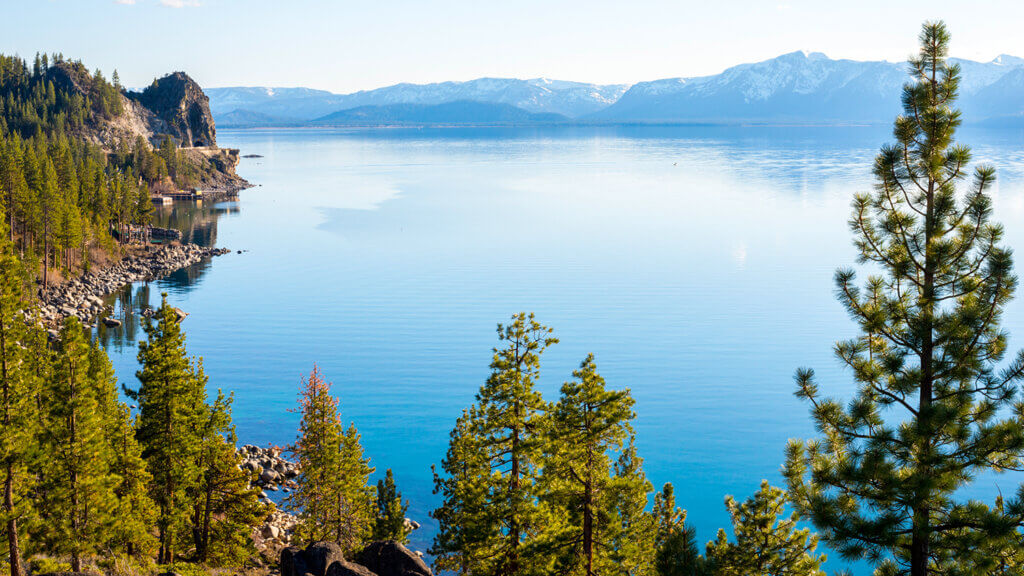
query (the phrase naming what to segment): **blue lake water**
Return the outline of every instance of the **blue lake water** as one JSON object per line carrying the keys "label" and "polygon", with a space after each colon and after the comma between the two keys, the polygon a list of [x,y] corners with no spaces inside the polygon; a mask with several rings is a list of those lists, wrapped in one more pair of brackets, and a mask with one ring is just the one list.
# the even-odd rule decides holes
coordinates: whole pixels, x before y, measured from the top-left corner
{"label": "blue lake water", "polygon": [[[646,471],[656,487],[670,480],[702,543],[728,522],[723,495],[749,496],[764,477],[778,484],[786,440],[814,435],[806,406],[793,397],[792,373],[799,366],[814,366],[826,391],[847,396],[854,387],[831,354],[832,343],[857,333],[832,294],[833,270],[856,262],[846,222],[852,193],[869,189],[872,158],[889,136],[887,128],[609,128],[333,131],[323,130],[220,131],[219,142],[262,157],[243,160],[238,172],[258,186],[241,193],[238,201],[202,206],[181,204],[162,216],[198,241],[239,250],[147,286],[136,286],[122,298],[127,308],[158,302],[160,291],[191,315],[184,321],[190,353],[202,356],[211,387],[235,391],[234,417],[241,442],[287,444],[294,439],[298,416],[293,411],[300,378],[317,363],[340,397],[344,421],[354,421],[378,473],[390,466],[411,506],[409,515],[425,525],[413,538],[414,547],[425,550],[432,535],[431,464],[441,461],[453,422],[486,378],[497,324],[519,310],[533,311],[562,341],[543,356],[541,389],[549,400],[589,351],[611,387],[630,388],[636,400],[635,428]],[[1007,244],[1024,249],[1024,134],[1014,131],[963,130],[960,138],[999,170],[995,217],[1007,225]],[[136,325],[102,331],[121,381],[134,387]],[[982,496],[1013,492],[1020,477],[985,476],[966,493]],[[1017,300],[1005,314],[1013,348],[1024,346],[1024,304]]]}

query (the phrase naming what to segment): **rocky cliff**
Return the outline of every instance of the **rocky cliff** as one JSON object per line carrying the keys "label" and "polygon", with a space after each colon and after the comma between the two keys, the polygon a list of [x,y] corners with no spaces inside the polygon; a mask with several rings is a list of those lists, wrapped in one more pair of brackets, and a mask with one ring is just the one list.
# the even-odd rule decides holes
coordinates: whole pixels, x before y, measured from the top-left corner
{"label": "rocky cliff", "polygon": [[184,147],[204,147],[216,145],[216,129],[209,105],[209,99],[197,83],[184,72],[176,72],[155,80],[142,93],[133,93],[129,95],[154,114],[156,120],[162,121],[163,132],[171,135]]}
{"label": "rocky cliff", "polygon": [[[120,92],[120,113],[91,118],[80,136],[111,153],[119,147],[131,149],[140,136],[153,147],[159,146],[165,135],[170,135],[182,149],[187,159],[199,168],[200,187],[211,193],[236,191],[249,186],[247,182],[235,174],[239,150],[218,148],[216,140],[216,129],[209,105],[209,99],[198,84],[184,72],[175,72],[153,81],[151,85],[141,92]],[[78,63],[63,61],[52,66],[46,71],[54,85],[69,93],[89,98],[91,77],[86,69]]]}

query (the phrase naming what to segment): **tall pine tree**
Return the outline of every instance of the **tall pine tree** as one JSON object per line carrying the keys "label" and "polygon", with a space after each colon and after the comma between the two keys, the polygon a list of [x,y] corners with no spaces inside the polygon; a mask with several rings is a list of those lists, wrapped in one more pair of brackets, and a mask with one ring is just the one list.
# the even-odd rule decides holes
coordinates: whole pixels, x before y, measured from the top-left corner
{"label": "tall pine tree", "polygon": [[549,435],[541,480],[543,487],[542,500],[554,509],[556,517],[566,520],[548,531],[546,547],[556,558],[556,570],[560,573],[592,576],[612,571],[621,559],[613,557],[612,537],[616,534],[615,499],[618,494],[614,489],[613,454],[622,449],[624,442],[632,433],[629,422],[635,415],[632,409],[634,402],[628,391],[607,390],[604,380],[597,372],[592,353],[573,374],[575,379],[562,385],[560,399],[551,412],[548,430]]}
{"label": "tall pine tree", "polygon": [[219,391],[217,397],[204,412],[199,431],[199,450],[197,464],[201,474],[192,496],[192,531],[197,561],[220,566],[241,566],[255,551],[251,537],[253,527],[259,525],[271,511],[259,501],[259,490],[250,486],[250,475],[241,468],[241,459],[235,450],[236,434],[231,419],[231,405],[234,398]]}
{"label": "tall pine tree", "polygon": [[303,384],[300,393],[300,411],[302,415],[297,442],[290,448],[300,464],[300,474],[296,479],[297,487],[287,498],[286,505],[299,515],[298,537],[308,542],[327,540],[336,542],[347,552],[358,550],[371,533],[373,512],[373,492],[367,481],[373,471],[363,453],[355,427],[343,428],[336,398],[331,395],[331,384],[321,377],[316,366]]}
{"label": "tall pine tree", "polygon": [[136,555],[149,554],[155,547],[155,539],[151,532],[156,516],[156,508],[148,493],[149,485],[152,480],[141,454],[141,448],[135,437],[135,427],[128,406],[118,399],[116,377],[107,354],[94,339],[89,354],[90,379],[97,385],[97,399],[102,418],[109,459],[108,470],[116,478],[114,492],[117,499],[116,509],[112,510],[106,548],[117,554]]}
{"label": "tall pine tree", "polygon": [[7,547],[9,568],[12,576],[19,576],[23,573],[21,536],[24,529],[22,521],[30,512],[26,495],[31,479],[28,468],[34,449],[38,423],[38,405],[35,401],[39,382],[31,368],[26,346],[42,347],[45,343],[40,336],[30,337],[30,329],[22,312],[27,308],[26,275],[14,251],[14,247],[7,234],[0,232],[0,473],[3,484],[3,499],[0,511],[0,531],[4,532]]}
{"label": "tall pine tree", "polygon": [[43,519],[40,533],[49,550],[69,555],[73,572],[81,572],[83,559],[98,552],[107,541],[110,513],[118,507],[114,490],[116,482],[108,467],[111,457],[104,428],[103,414],[98,401],[99,386],[90,376],[90,348],[78,319],[71,317],[64,323],[52,376],[49,380],[45,393],[48,399],[41,431],[42,447],[40,467],[41,483],[39,505]]}
{"label": "tall pine tree", "polygon": [[443,475],[434,467],[434,494],[439,496],[444,503],[429,514],[438,522],[438,529],[429,552],[433,556],[435,570],[439,572],[452,572],[463,576],[488,573],[492,559],[489,554],[489,548],[500,536],[499,526],[491,521],[486,512],[491,471],[489,460],[477,432],[477,425],[482,420],[476,406],[463,411],[450,434],[449,448],[441,464]]}
{"label": "tall pine tree", "polygon": [[[967,503],[956,493],[981,472],[1020,469],[1024,438],[1024,407],[1017,404],[1017,384],[1024,372],[1024,355],[998,371],[1007,347],[1007,334],[999,328],[1003,310],[1017,288],[1010,251],[1000,246],[1004,228],[990,222],[991,202],[987,193],[996,179],[993,167],[979,166],[969,175],[970,150],[952,140],[962,117],[954,107],[960,81],[960,67],[946,61],[950,36],[943,22],[924,24],[920,37],[920,54],[910,61],[911,80],[903,90],[904,113],[895,120],[895,144],[883,147],[874,164],[875,191],[855,196],[851,221],[860,260],[879,272],[858,288],[853,269],[836,273],[837,295],[861,329],[860,337],[836,344],[836,355],[850,368],[859,388],[848,403],[822,397],[810,369],[797,371],[798,396],[808,401],[823,439],[789,444],[786,474],[796,508],[821,529],[829,545],[847,557],[886,561],[891,572],[922,576],[948,573],[968,531],[985,538],[1004,539],[1023,525],[1024,505],[1017,500],[1002,510]],[[957,187],[970,178],[971,185],[961,193]]]}
{"label": "tall pine tree", "polygon": [[195,493],[202,472],[197,462],[200,445],[199,433],[204,415],[205,378],[187,356],[184,336],[177,315],[164,294],[162,304],[154,316],[155,320],[148,319],[144,325],[148,340],[139,343],[138,360],[142,367],[136,374],[141,384],[137,391],[125,390],[138,404],[137,437],[152,477],[151,496],[158,508],[157,525],[159,540],[158,562],[168,564],[174,561],[176,553],[190,541],[191,496]]}

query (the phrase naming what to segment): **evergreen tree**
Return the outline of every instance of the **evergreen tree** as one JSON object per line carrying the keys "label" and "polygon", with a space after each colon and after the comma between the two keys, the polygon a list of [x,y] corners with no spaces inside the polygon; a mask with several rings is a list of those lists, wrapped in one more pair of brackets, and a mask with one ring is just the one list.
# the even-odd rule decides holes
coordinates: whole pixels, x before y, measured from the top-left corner
{"label": "evergreen tree", "polygon": [[959,194],[957,185],[968,178],[969,148],[952,142],[961,118],[955,104],[960,78],[959,66],[946,61],[950,35],[942,22],[923,25],[920,54],[910,62],[911,81],[903,90],[904,114],[895,119],[895,145],[883,147],[875,162],[875,192],[856,195],[851,222],[861,260],[880,272],[859,289],[852,269],[836,272],[837,295],[861,328],[861,337],[836,344],[836,354],[851,370],[859,388],[849,404],[821,397],[811,369],[797,371],[798,396],[811,402],[813,418],[824,439],[790,443],[785,471],[796,508],[821,529],[829,545],[846,557],[891,561],[888,570],[918,576],[948,573],[955,565],[967,530],[994,540],[1006,539],[1024,525],[1024,505],[1017,499],[1003,510],[974,505],[957,497],[957,492],[981,472],[1020,469],[1024,442],[1024,408],[1017,404],[1016,385],[1024,371],[1024,355],[998,370],[1007,348],[1007,336],[999,327],[1002,311],[1017,287],[1010,250],[1000,247],[1004,228],[989,222],[992,204],[987,193],[996,178],[993,167],[976,167],[969,190]]}
{"label": "evergreen tree", "polygon": [[286,505],[299,515],[300,521],[297,534],[300,539],[310,542],[328,540],[338,543],[346,552],[357,550],[371,533],[373,518],[373,491],[367,481],[373,470],[363,455],[358,433],[353,425],[343,431],[336,398],[330,395],[331,384],[322,379],[316,366],[308,378],[303,381],[300,393],[300,411],[302,415],[297,442],[290,448],[300,464],[300,473],[296,480],[297,488],[286,498]]}
{"label": "evergreen tree", "polygon": [[479,447],[485,451],[490,470],[485,476],[487,501],[481,510],[485,517],[482,521],[497,528],[498,538],[487,542],[488,551],[478,553],[493,559],[493,573],[499,576],[512,576],[527,573],[537,567],[541,559],[524,557],[543,524],[542,510],[537,500],[541,453],[544,443],[542,419],[547,406],[534,386],[539,374],[541,353],[558,339],[552,336],[552,330],[538,323],[532,314],[520,313],[513,316],[511,325],[498,325],[499,339],[506,347],[494,349],[490,376],[477,395],[479,421],[473,427],[480,440]]}
{"label": "evergreen tree", "polygon": [[655,566],[657,526],[654,517],[646,510],[653,487],[642,470],[642,460],[637,453],[634,434],[630,433],[614,467],[614,474],[610,488],[614,493],[613,499],[615,516],[610,537],[610,557],[618,567],[619,573],[630,576],[645,576],[654,573]]}
{"label": "evergreen tree", "polygon": [[785,492],[763,481],[760,490],[744,503],[738,504],[730,495],[724,500],[731,516],[735,541],[730,542],[724,529],[720,529],[716,540],[707,544],[707,557],[716,576],[825,576],[820,567],[825,561],[825,555],[813,555],[819,538],[810,533],[809,529],[795,529],[799,517],[795,513],[787,519],[784,515],[787,501]]}
{"label": "evergreen tree", "polygon": [[656,525],[655,550],[655,571],[658,576],[703,576],[706,572],[704,559],[700,556],[696,540],[695,528],[685,525],[686,511],[676,507],[673,484],[667,482],[661,491],[655,495],[653,514]]}
{"label": "evergreen tree", "polygon": [[78,319],[71,317],[64,324],[52,377],[45,392],[48,399],[42,428],[41,495],[39,504],[43,518],[41,536],[51,551],[68,554],[71,558],[71,567],[74,572],[82,572],[82,558],[95,554],[106,543],[111,511],[117,508],[114,487],[117,478],[110,474],[108,467],[111,457],[105,435],[103,416],[98,401],[98,385],[90,377],[90,348]]}
{"label": "evergreen tree", "polygon": [[450,434],[449,448],[441,465],[444,475],[438,474],[436,467],[432,467],[434,475],[434,493],[442,498],[443,504],[429,514],[439,523],[430,552],[434,559],[435,570],[439,572],[453,572],[463,576],[489,573],[492,559],[487,552],[500,536],[499,528],[486,513],[489,479],[491,474],[490,463],[476,429],[481,417],[476,406],[462,412]]}
{"label": "evergreen tree", "polygon": [[38,407],[35,401],[38,381],[30,369],[26,350],[27,346],[42,347],[41,338],[31,336],[23,312],[27,308],[26,275],[6,234],[0,233],[0,395],[0,472],[3,484],[3,501],[0,510],[0,531],[4,532],[11,576],[20,576],[23,572],[21,561],[23,520],[30,512],[26,495],[31,479],[28,470],[29,461],[34,451],[38,420]]}
{"label": "evergreen tree", "polygon": [[153,319],[147,319],[144,325],[147,340],[139,344],[138,360],[142,368],[135,374],[141,383],[137,391],[125,390],[138,404],[137,438],[152,478],[151,497],[158,507],[157,526],[159,537],[158,561],[165,564],[173,562],[177,550],[190,539],[191,495],[195,494],[202,471],[198,464],[204,409],[205,377],[186,355],[185,338],[174,310],[168,303],[164,293],[162,302]]}
{"label": "evergreen tree", "polygon": [[193,498],[193,535],[197,561],[224,566],[239,566],[251,556],[255,549],[251,538],[252,530],[266,518],[270,510],[259,501],[259,490],[250,486],[251,476],[241,469],[241,459],[235,449],[237,437],[231,419],[232,397],[219,392],[216,401],[206,409],[200,432],[200,444],[198,467],[202,472]]}
{"label": "evergreen tree", "polygon": [[557,557],[556,570],[560,573],[591,576],[612,571],[620,558],[612,558],[611,538],[615,535],[615,498],[617,494],[613,487],[612,453],[620,450],[632,431],[629,422],[635,415],[632,410],[634,402],[627,391],[608,390],[602,377],[597,372],[592,353],[581,364],[579,369],[573,372],[575,380],[562,385],[560,399],[551,412],[548,445],[541,478],[544,492],[542,499],[553,508],[556,516],[567,521],[548,532],[546,547]]}
{"label": "evergreen tree", "polygon": [[89,365],[90,379],[97,387],[97,401],[104,428],[104,434],[109,460],[107,464],[109,472],[115,477],[114,493],[118,503],[112,512],[106,548],[116,553],[129,555],[146,554],[155,549],[155,539],[149,530],[156,518],[155,506],[148,493],[149,485],[152,479],[142,458],[141,449],[135,437],[135,430],[128,406],[118,399],[116,377],[108,355],[94,340],[89,351]]}
{"label": "evergreen tree", "polygon": [[376,491],[376,503],[374,520],[373,539],[377,541],[393,540],[402,543],[407,543],[409,531],[405,523],[405,517],[409,504],[407,500],[403,501],[401,495],[395,484],[392,470],[388,468],[384,479],[378,480]]}

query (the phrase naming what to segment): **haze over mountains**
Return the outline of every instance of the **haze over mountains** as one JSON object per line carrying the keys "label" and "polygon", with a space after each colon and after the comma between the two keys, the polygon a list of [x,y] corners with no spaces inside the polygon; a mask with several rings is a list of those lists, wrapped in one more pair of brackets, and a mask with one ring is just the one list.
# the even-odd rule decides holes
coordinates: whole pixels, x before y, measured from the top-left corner
{"label": "haze over mountains", "polygon": [[[528,80],[485,78],[464,82],[448,82],[424,85],[402,84],[344,95],[306,88],[213,88],[205,90],[219,126],[448,124],[641,123],[739,123],[858,124],[889,123],[900,110],[901,87],[907,80],[906,63],[833,60],[820,53],[794,52],[761,62],[738,65],[716,75],[691,78],[673,78],[626,85],[602,85],[542,79]],[[1003,55],[987,63],[952,58],[962,69],[960,105],[968,122],[985,123],[1024,123],[1024,59]]]}

